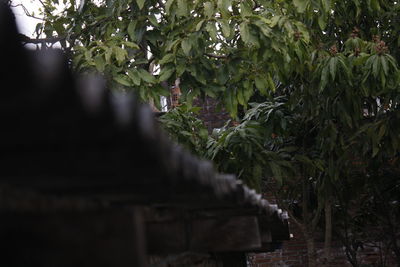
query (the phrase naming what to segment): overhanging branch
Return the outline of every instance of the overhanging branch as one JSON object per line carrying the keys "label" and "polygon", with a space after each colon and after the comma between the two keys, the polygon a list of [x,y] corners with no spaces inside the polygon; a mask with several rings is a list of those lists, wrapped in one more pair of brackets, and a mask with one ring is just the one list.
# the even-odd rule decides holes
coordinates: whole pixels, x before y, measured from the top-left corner
{"label": "overhanging branch", "polygon": [[27,44],[27,43],[34,44],[38,44],[49,43],[53,44],[64,40],[67,38],[65,37],[59,37],[41,38],[33,39],[23,34],[20,34],[20,38],[22,42],[22,43]]}

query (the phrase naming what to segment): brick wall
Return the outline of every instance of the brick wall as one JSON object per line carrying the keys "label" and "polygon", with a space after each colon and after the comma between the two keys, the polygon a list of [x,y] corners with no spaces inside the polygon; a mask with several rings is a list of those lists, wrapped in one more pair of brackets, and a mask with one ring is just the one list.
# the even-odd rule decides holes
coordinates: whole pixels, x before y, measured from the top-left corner
{"label": "brick wall", "polygon": [[196,106],[201,107],[200,113],[198,117],[202,119],[210,134],[214,128],[219,128],[223,126],[230,118],[228,113],[222,106],[221,108],[217,107],[219,103],[218,101],[209,97],[203,98],[198,98],[193,101],[193,105]]}

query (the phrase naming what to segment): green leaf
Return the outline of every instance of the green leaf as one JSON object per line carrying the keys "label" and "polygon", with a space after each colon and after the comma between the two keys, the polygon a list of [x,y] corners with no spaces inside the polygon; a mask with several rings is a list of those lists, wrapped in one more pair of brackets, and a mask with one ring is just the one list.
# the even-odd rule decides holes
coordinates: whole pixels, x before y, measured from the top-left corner
{"label": "green leaf", "polygon": [[328,83],[329,79],[328,74],[329,76],[329,68],[330,67],[326,66],[322,69],[321,75],[320,90],[321,91],[325,88]]}
{"label": "green leaf", "polygon": [[237,93],[237,99],[239,104],[241,105],[245,105],[246,103],[245,98],[244,100],[244,95],[243,91],[246,89],[243,88],[238,88]]}
{"label": "green leaf", "polygon": [[219,21],[219,22],[221,26],[222,32],[224,36],[224,37],[229,38],[229,37],[231,34],[231,29],[229,23],[226,19],[222,19],[220,20]]}
{"label": "green leaf", "polygon": [[255,84],[257,88],[262,95],[266,96],[267,94],[266,88],[268,87],[268,83],[265,78],[260,76],[256,76],[255,79]]}
{"label": "green leaf", "polygon": [[181,45],[182,49],[186,56],[189,56],[190,55],[190,51],[192,48],[192,43],[190,39],[188,38],[186,38],[182,40]]}
{"label": "green leaf", "polygon": [[183,62],[183,64],[178,64],[176,67],[176,74],[178,77],[182,75],[186,70],[186,66]]}
{"label": "green leaf", "polygon": [[204,13],[207,18],[213,18],[214,14],[214,4],[211,2],[205,2],[204,5]]}
{"label": "green leaf", "polygon": [[335,79],[337,67],[337,63],[338,59],[335,57],[331,57],[329,61],[329,68],[332,80],[333,82]]}
{"label": "green leaf", "polygon": [[242,17],[251,16],[253,14],[252,9],[252,5],[250,1],[244,1],[240,3],[240,12]]}
{"label": "green leaf", "polygon": [[276,90],[275,84],[270,74],[271,73],[267,73],[267,80],[269,87],[272,92],[275,92]]}
{"label": "green leaf", "polygon": [[105,68],[106,63],[102,55],[99,55],[94,58],[94,61],[96,68],[99,72],[103,72]]}
{"label": "green leaf", "polygon": [[135,69],[132,69],[128,70],[128,75],[129,77],[135,85],[139,86],[141,82],[141,79],[137,70]]}
{"label": "green leaf", "polygon": [[219,68],[217,69],[216,74],[217,82],[222,85],[223,85],[228,81],[229,77],[229,70],[226,64],[224,64]]}
{"label": "green leaf", "polygon": [[327,17],[325,15],[322,15],[318,16],[318,25],[319,25],[321,30],[324,30],[326,28],[327,24]]}
{"label": "green leaf", "polygon": [[231,1],[229,0],[218,0],[217,5],[218,9],[219,9],[223,16],[227,16],[229,13],[229,8]]}
{"label": "green leaf", "polygon": [[373,10],[378,11],[380,10],[380,5],[378,0],[371,0],[371,6]]}
{"label": "green leaf", "polygon": [[170,11],[171,7],[175,0],[167,0],[167,2],[165,4],[165,10],[168,15],[170,14]]}
{"label": "green leaf", "polygon": [[293,0],[293,3],[297,9],[299,13],[303,13],[306,9],[308,4],[309,4],[309,0]]}
{"label": "green leaf", "polygon": [[114,46],[113,49],[114,53],[118,63],[121,64],[122,64],[123,60],[124,62],[127,56],[127,52],[126,50],[116,46]]}
{"label": "green leaf", "polygon": [[127,31],[129,36],[132,41],[136,41],[136,36],[135,32],[137,21],[135,20],[136,21],[131,21],[128,26]]}
{"label": "green leaf", "polygon": [[164,66],[161,70],[159,78],[159,81],[164,81],[171,77],[172,74],[174,73],[175,69],[173,66],[174,65],[169,64],[171,65]]}
{"label": "green leaf", "polygon": [[217,32],[215,24],[215,22],[211,21],[206,25],[206,30],[207,30],[211,38],[215,41],[217,40]]}
{"label": "green leaf", "polygon": [[377,78],[379,74],[379,70],[380,60],[378,55],[374,55],[375,57],[372,64],[372,72],[375,78]]}
{"label": "green leaf", "polygon": [[144,69],[138,69],[140,77],[142,77],[140,78],[146,82],[151,83],[155,83],[156,81],[155,77],[149,73],[149,72]]}
{"label": "green leaf", "polygon": [[195,30],[198,31],[200,30],[205,20],[202,20],[198,22],[196,26]]}
{"label": "green leaf", "polygon": [[164,55],[162,59],[157,63],[162,64],[168,63],[174,61],[175,57],[175,55],[170,53],[169,53],[165,55]]}
{"label": "green leaf", "polygon": [[186,0],[178,0],[177,5],[178,3],[178,8],[177,13],[178,15],[184,17],[188,16],[188,1]]}
{"label": "green leaf", "polygon": [[250,31],[249,26],[247,22],[242,22],[239,27],[240,33],[240,35],[244,43],[249,43],[250,39]]}
{"label": "green leaf", "polygon": [[125,47],[136,49],[140,49],[140,48],[136,43],[127,41],[124,41],[123,44],[127,46]]}
{"label": "green leaf", "polygon": [[154,14],[152,14],[148,16],[148,18],[150,22],[153,26],[158,27],[159,25],[157,19]]}
{"label": "green leaf", "polygon": [[117,82],[123,85],[127,86],[131,86],[130,79],[125,75],[119,74],[113,77],[113,79]]}
{"label": "green leaf", "polygon": [[388,63],[386,57],[382,56],[379,56],[381,62],[382,68],[384,72],[385,76],[388,76],[388,70],[389,72]]}
{"label": "green leaf", "polygon": [[322,0],[321,3],[322,1],[322,6],[325,13],[328,13],[330,11],[331,5],[331,1],[329,0]]}
{"label": "green leaf", "polygon": [[146,0],[136,0],[136,2],[140,10],[143,9],[144,5]]}
{"label": "green leaf", "polygon": [[108,65],[109,64],[111,63],[111,58],[113,51],[113,49],[112,48],[108,48],[105,53],[105,59]]}

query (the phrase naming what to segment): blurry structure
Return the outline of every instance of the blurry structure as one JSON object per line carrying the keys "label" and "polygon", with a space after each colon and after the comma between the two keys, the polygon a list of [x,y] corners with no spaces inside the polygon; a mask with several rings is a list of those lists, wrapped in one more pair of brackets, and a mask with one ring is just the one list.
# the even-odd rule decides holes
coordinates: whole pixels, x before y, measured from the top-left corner
{"label": "blurry structure", "polygon": [[6,5],[0,5],[0,50],[4,57],[0,65],[1,96],[0,101],[0,252],[0,266],[75,266],[137,266],[246,266],[246,252],[272,251],[289,238],[289,234],[286,214],[245,186],[233,176],[215,173],[211,162],[200,160],[169,140],[157,126],[150,107],[139,104],[134,95],[111,93],[100,76],[73,77],[68,68],[68,64],[60,51],[52,50],[34,52],[25,50],[20,43],[13,16]]}

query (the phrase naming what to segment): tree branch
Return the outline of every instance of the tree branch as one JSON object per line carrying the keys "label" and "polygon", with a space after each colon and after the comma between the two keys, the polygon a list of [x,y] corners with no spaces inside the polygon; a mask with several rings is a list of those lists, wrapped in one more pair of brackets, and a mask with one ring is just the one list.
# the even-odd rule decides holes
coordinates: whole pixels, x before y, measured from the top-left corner
{"label": "tree branch", "polygon": [[49,43],[53,44],[66,39],[66,37],[59,37],[41,38],[33,39],[23,34],[19,34],[21,42],[25,44],[29,43],[34,44],[38,44]]}
{"label": "tree branch", "polygon": [[227,58],[229,56],[225,55],[218,55],[210,53],[205,53],[206,56],[219,59]]}

